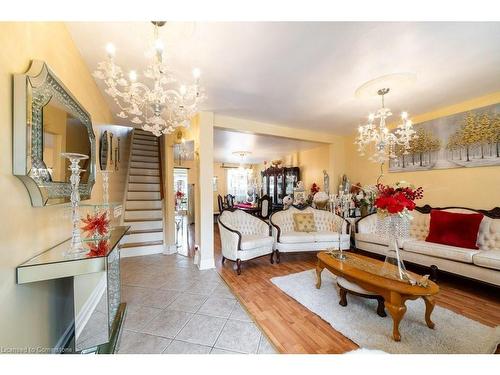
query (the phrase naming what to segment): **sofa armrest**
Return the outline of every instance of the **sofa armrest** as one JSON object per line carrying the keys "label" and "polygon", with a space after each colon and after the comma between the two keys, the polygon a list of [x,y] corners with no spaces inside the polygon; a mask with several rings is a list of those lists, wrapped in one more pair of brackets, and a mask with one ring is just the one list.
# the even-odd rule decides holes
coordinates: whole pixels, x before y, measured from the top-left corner
{"label": "sofa armrest", "polygon": [[[334,219],[336,222],[341,221],[340,229],[340,233],[343,234],[350,234],[352,229],[351,227],[351,223],[347,220],[341,216],[333,213],[331,214],[334,215]],[[338,227],[338,224],[335,224],[336,227]]]}
{"label": "sofa armrest", "polygon": [[377,221],[377,214],[375,213],[366,216],[358,220],[355,225],[355,233],[375,233],[376,229]]}
{"label": "sofa armrest", "polygon": [[270,235],[270,224],[261,218],[256,216],[251,216],[251,219],[254,226],[253,229],[253,234],[256,234],[268,236]]}
{"label": "sofa armrest", "polygon": [[222,252],[223,256],[229,259],[233,260],[237,260],[237,251],[241,249],[242,234],[238,231],[229,227],[222,222],[219,216],[218,220],[221,242]]}
{"label": "sofa armrest", "polygon": [[272,220],[273,218],[274,213],[270,215],[269,221],[271,226],[272,232],[273,237],[275,242],[279,242],[280,237],[281,233],[281,228]]}

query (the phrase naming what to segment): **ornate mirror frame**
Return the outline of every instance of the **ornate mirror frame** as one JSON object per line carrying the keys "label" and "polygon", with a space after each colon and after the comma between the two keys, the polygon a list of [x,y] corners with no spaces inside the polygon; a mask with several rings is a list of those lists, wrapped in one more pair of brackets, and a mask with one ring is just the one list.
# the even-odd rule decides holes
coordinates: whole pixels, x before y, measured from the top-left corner
{"label": "ornate mirror frame", "polygon": [[104,130],[101,134],[100,140],[99,143],[99,162],[101,171],[103,171],[107,169],[108,161],[108,156],[110,151],[108,139],[108,131]]}
{"label": "ornate mirror frame", "polygon": [[13,174],[20,178],[25,185],[30,195],[32,206],[42,206],[70,202],[71,186],[69,182],[55,182],[45,173],[40,174],[40,170],[46,169],[43,159],[43,108],[53,96],[61,103],[70,114],[81,121],[87,128],[90,144],[90,152],[89,173],[88,182],[79,184],[80,199],[90,199],[96,175],[95,158],[95,138],[90,115],[74,97],[71,93],[50,69],[44,61],[33,60],[26,74],[15,74],[14,78],[13,139]]}

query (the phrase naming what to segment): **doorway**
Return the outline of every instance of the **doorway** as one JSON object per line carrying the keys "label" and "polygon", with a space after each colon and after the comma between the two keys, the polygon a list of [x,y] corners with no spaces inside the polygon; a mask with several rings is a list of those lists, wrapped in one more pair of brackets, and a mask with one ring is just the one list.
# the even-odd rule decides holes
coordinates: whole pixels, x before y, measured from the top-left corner
{"label": "doorway", "polygon": [[195,213],[194,190],[194,184],[190,183],[189,172],[190,172],[188,168],[175,167],[174,170],[174,179],[173,177],[175,200],[175,243],[178,254],[185,256],[189,256],[192,245],[194,241],[194,227]]}

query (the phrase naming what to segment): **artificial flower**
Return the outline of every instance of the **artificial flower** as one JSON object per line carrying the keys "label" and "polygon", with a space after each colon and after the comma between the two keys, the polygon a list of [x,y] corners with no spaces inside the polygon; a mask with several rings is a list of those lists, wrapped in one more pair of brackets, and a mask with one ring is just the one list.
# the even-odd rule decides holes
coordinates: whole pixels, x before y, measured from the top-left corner
{"label": "artificial flower", "polygon": [[420,187],[416,189],[411,185],[403,181],[397,183],[393,186],[378,184],[377,186],[378,192],[377,197],[375,200],[375,205],[381,213],[408,215],[408,211],[414,210],[416,206],[415,200],[423,198],[423,189]]}
{"label": "artificial flower", "polygon": [[81,229],[85,232],[97,233],[102,236],[108,233],[109,227],[110,222],[107,216],[108,216],[106,210],[101,214],[98,213],[94,215],[87,214],[86,218],[81,220],[85,225]]}
{"label": "artificial flower", "polygon": [[108,241],[106,240],[100,240],[97,244],[93,241],[88,243],[89,251],[87,254],[88,257],[92,257],[103,256],[105,255],[107,250],[108,250]]}

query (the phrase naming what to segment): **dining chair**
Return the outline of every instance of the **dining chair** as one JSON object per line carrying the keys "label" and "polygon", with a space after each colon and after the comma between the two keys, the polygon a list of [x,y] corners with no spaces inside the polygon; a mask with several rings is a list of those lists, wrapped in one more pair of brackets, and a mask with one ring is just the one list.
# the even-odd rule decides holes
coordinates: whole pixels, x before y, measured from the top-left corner
{"label": "dining chair", "polygon": [[235,197],[233,195],[229,194],[226,195],[227,208],[233,208],[234,206],[234,201]]}
{"label": "dining chair", "polygon": [[222,197],[219,193],[217,197],[218,204],[219,214],[223,211],[224,207],[224,202]]}
{"label": "dining chair", "polygon": [[262,219],[267,220],[269,217],[271,213],[272,201],[270,196],[268,195],[263,195],[258,201],[259,215]]}

